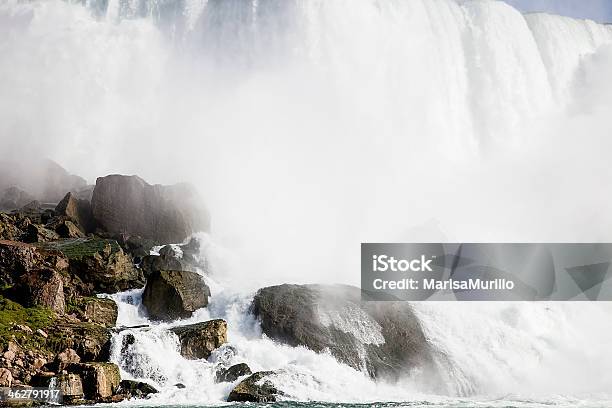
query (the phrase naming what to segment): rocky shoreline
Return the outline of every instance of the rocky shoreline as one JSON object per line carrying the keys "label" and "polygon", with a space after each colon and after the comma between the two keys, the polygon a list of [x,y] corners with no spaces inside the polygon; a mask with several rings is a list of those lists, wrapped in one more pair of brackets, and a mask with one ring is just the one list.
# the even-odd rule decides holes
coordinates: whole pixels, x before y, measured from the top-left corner
{"label": "rocky shoreline", "polygon": [[[116,402],[131,398],[145,398],[158,392],[150,383],[121,379],[119,366],[109,361],[113,334],[130,328],[117,327],[118,304],[103,295],[143,288],[142,304],[150,320],[168,322],[191,317],[196,310],[207,307],[211,291],[197,271],[208,273],[206,260],[201,258],[198,240],[188,238],[195,232],[206,231],[210,224],[208,212],[189,186],[152,186],[136,176],[111,175],[99,178],[88,195],[67,192],[54,207],[34,200],[17,209],[0,213],[0,386],[26,389],[32,387],[55,387],[62,391],[64,404]],[[302,285],[281,285],[259,289],[249,310],[261,323],[262,332],[271,339],[293,346],[302,346],[318,352],[329,352],[340,362],[366,373],[374,379],[396,380],[408,370],[434,371],[432,355],[417,318],[408,305],[389,302],[362,302],[359,289],[346,286]],[[227,401],[271,402],[286,396],[271,381],[278,372],[266,371],[253,372],[245,362],[229,366],[217,365],[215,381],[233,383]],[[188,360],[207,359],[214,350],[227,343],[227,323],[220,319],[169,328],[177,338],[181,355]],[[129,332],[121,338],[121,356],[129,356],[137,338]],[[152,255],[152,247],[160,249]]]}

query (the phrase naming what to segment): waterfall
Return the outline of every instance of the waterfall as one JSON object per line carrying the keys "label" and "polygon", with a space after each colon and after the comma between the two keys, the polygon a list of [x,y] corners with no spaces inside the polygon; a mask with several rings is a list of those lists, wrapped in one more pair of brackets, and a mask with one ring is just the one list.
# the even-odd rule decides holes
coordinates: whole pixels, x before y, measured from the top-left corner
{"label": "waterfall", "polygon": [[[114,335],[112,359],[120,365],[124,377],[148,381],[163,391],[152,400],[167,403],[217,403],[226,397],[233,384],[213,382],[216,366],[247,361],[253,370],[279,370],[275,382],[291,399],[339,401],[421,400],[433,402],[467,396],[486,399],[513,396],[575,403],[575,398],[609,398],[610,304],[415,304],[415,309],[446,373],[443,396],[433,395],[423,382],[411,376],[397,384],[375,383],[361,372],[336,362],[331,355],[278,344],[263,336],[248,308],[256,288],[278,282],[359,282],[359,243],[397,241],[587,242],[612,240],[612,216],[609,209],[610,140],[612,26],[541,13],[524,15],[504,2],[491,0],[135,0],[30,1],[0,0],[0,158],[49,156],[91,180],[106,173],[136,173],[155,182],[191,181],[202,191],[212,212],[213,232],[204,255],[213,273],[204,276],[212,290],[211,305],[187,320],[169,323],[150,322],[140,304],[140,290],[113,295],[119,306],[118,326],[151,325],[149,329],[129,329]],[[167,328],[212,318],[227,319],[229,342],[206,361],[189,361],[179,355],[177,339]],[[127,335],[134,335],[134,344],[123,344]]]}

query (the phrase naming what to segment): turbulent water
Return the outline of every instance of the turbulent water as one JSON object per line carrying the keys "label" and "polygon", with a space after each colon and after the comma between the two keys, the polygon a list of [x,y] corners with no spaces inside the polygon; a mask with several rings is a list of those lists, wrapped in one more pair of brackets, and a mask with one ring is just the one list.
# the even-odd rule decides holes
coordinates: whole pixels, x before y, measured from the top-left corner
{"label": "turbulent water", "polygon": [[[609,182],[612,172],[607,152],[612,151],[609,120],[612,109],[612,26],[544,14],[523,15],[503,2],[483,0],[132,0],[34,1],[0,0],[0,133],[3,158],[49,156],[88,178],[112,172],[137,173],[154,182],[192,181],[204,194],[213,214],[213,234],[203,253],[211,262],[213,275],[206,277],[213,292],[210,306],[182,324],[221,316],[228,321],[229,343],[206,361],[187,361],[178,354],[176,339],[161,325],[134,333],[137,340],[130,355],[120,354],[122,333],[114,337],[113,360],[120,364],[124,376],[144,379],[163,390],[150,404],[221,404],[232,385],[213,383],[214,365],[246,361],[255,370],[279,370],[274,380],[291,400],[354,403],[388,401],[380,406],[425,405],[527,406],[545,404],[597,406],[610,404],[612,319],[610,304],[414,304],[444,374],[443,392],[432,393],[428,382],[410,375],[397,384],[377,383],[326,355],[280,345],[262,336],[257,322],[246,312],[255,289],[269,283],[333,281],[355,283],[359,280],[359,242],[412,241],[539,241],[562,242],[612,240]],[[139,290],[117,295],[120,325],[150,324],[139,307]]]}

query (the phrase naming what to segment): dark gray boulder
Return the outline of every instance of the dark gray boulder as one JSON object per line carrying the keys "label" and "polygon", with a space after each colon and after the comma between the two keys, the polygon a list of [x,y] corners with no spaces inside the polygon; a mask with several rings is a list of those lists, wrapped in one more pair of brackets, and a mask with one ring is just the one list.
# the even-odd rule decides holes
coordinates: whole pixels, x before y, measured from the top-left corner
{"label": "dark gray boulder", "polygon": [[271,338],[293,346],[305,346],[317,352],[328,350],[337,360],[359,370],[365,370],[373,378],[397,379],[404,373],[414,369],[427,370],[433,369],[432,353],[418,320],[408,302],[362,302],[360,289],[354,287],[341,285],[285,285],[262,288],[255,296],[251,310],[260,319],[263,332]]}
{"label": "dark gray boulder", "polygon": [[185,184],[178,184],[169,186],[155,185],[150,185],[137,176],[110,175],[98,178],[92,197],[92,209],[97,224],[109,233],[118,234],[135,235],[153,240],[161,244],[181,242],[194,232],[209,230],[209,215],[200,197],[192,186]]}
{"label": "dark gray boulder", "polygon": [[256,402],[258,403],[273,402],[277,401],[277,396],[282,394],[274,385],[272,382],[265,378],[275,374],[273,371],[263,371],[261,372],[257,372],[240,382],[230,393],[228,398],[228,402]]}
{"label": "dark gray boulder", "polygon": [[252,374],[250,367],[245,363],[240,363],[232,366],[228,368],[221,368],[216,374],[216,382],[234,382],[239,378],[243,376]]}
{"label": "dark gray boulder", "polygon": [[204,359],[209,357],[212,352],[223,344],[227,342],[227,323],[221,319],[214,320],[188,325],[171,328],[170,330],[178,336],[181,350],[181,355],[189,359]]}
{"label": "dark gray boulder", "polygon": [[90,202],[86,200],[76,198],[70,191],[64,197],[57,205],[55,209],[55,213],[60,216],[66,216],[84,233],[94,232],[95,228],[95,222]]}
{"label": "dark gray boulder", "polygon": [[122,395],[127,398],[141,398],[146,397],[150,394],[158,393],[157,389],[149,384],[143,382],[131,380],[121,380],[115,394]]}
{"label": "dark gray boulder", "polygon": [[208,298],[210,295],[210,290],[201,277],[197,273],[185,271],[161,271],[153,273],[149,276],[143,293],[142,302],[146,308],[150,318],[156,320],[175,320],[181,318],[187,318],[191,316],[193,312],[208,305]]}

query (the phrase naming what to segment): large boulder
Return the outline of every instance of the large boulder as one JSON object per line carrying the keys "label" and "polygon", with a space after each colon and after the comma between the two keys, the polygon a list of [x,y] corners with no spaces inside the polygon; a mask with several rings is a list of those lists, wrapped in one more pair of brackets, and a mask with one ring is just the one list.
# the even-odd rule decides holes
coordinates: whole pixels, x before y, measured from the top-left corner
{"label": "large boulder", "polygon": [[119,385],[117,390],[117,394],[122,395],[126,398],[142,398],[147,396],[158,392],[154,387],[149,384],[142,382],[131,380],[122,380]]}
{"label": "large boulder", "polygon": [[42,249],[32,245],[13,241],[0,240],[0,286],[13,286],[22,275],[35,270],[51,269],[60,273],[65,272],[69,265],[67,257],[62,253],[53,249],[48,250]]}
{"label": "large boulder", "polygon": [[189,359],[205,359],[209,357],[212,352],[223,344],[227,342],[227,323],[221,319],[216,319],[211,321],[176,327],[169,329],[178,336],[181,350],[181,355]]}
{"label": "large boulder", "polygon": [[83,385],[81,377],[78,374],[71,373],[67,374],[62,374],[57,377],[57,386],[60,390],[62,394],[63,399],[62,403],[73,404],[82,401],[84,397]]}
{"label": "large boulder", "polygon": [[92,197],[92,207],[95,220],[100,227],[111,233],[118,234],[135,235],[154,240],[160,244],[181,242],[194,232],[209,230],[209,215],[196,191],[187,184],[178,184],[169,186],[155,185],[150,185],[137,176],[110,175],[105,177],[98,178]]}
{"label": "large boulder", "polygon": [[110,363],[96,362],[98,363],[83,363],[73,364],[68,367],[68,372],[79,375],[82,380],[82,387],[85,398],[89,400],[99,400],[111,397],[118,388],[121,380],[119,368],[116,364]]}
{"label": "large boulder", "polygon": [[188,318],[197,310],[208,305],[208,298],[210,295],[210,289],[204,282],[201,276],[194,272],[182,271],[161,271],[150,274],[143,293],[142,302],[146,308],[151,319],[158,320],[175,320],[181,318]]}
{"label": "large boulder", "polygon": [[105,327],[114,327],[118,316],[118,306],[112,299],[102,298],[89,298],[84,300],[83,309],[83,320],[99,324]]}
{"label": "large boulder", "polygon": [[286,284],[261,289],[257,292],[252,305],[252,311],[260,319],[263,332],[269,337],[293,346],[305,346],[317,352],[328,350],[337,360],[359,370],[365,369],[371,377],[397,379],[404,373],[416,369],[424,371],[433,369],[433,360],[431,351],[418,319],[407,302],[387,302],[361,301],[361,290],[355,287],[340,285],[290,285]]}
{"label": "large boulder", "polygon": [[71,192],[68,192],[64,198],[59,202],[55,209],[56,214],[60,216],[66,216],[84,233],[94,232],[95,228],[95,223],[91,206],[89,201],[76,198]]}
{"label": "large boulder", "polygon": [[61,333],[61,336],[54,336],[53,343],[53,347],[59,351],[70,349],[74,350],[80,357],[82,361],[104,361],[108,359],[110,354],[111,338],[112,336],[109,330],[99,325],[91,323],[62,321],[56,321],[53,328],[55,333]]}
{"label": "large boulder", "polygon": [[277,396],[281,394],[270,380],[265,378],[276,374],[272,371],[263,371],[261,372],[256,372],[242,381],[235,387],[231,390],[227,402],[255,402],[259,403],[276,402]]}

